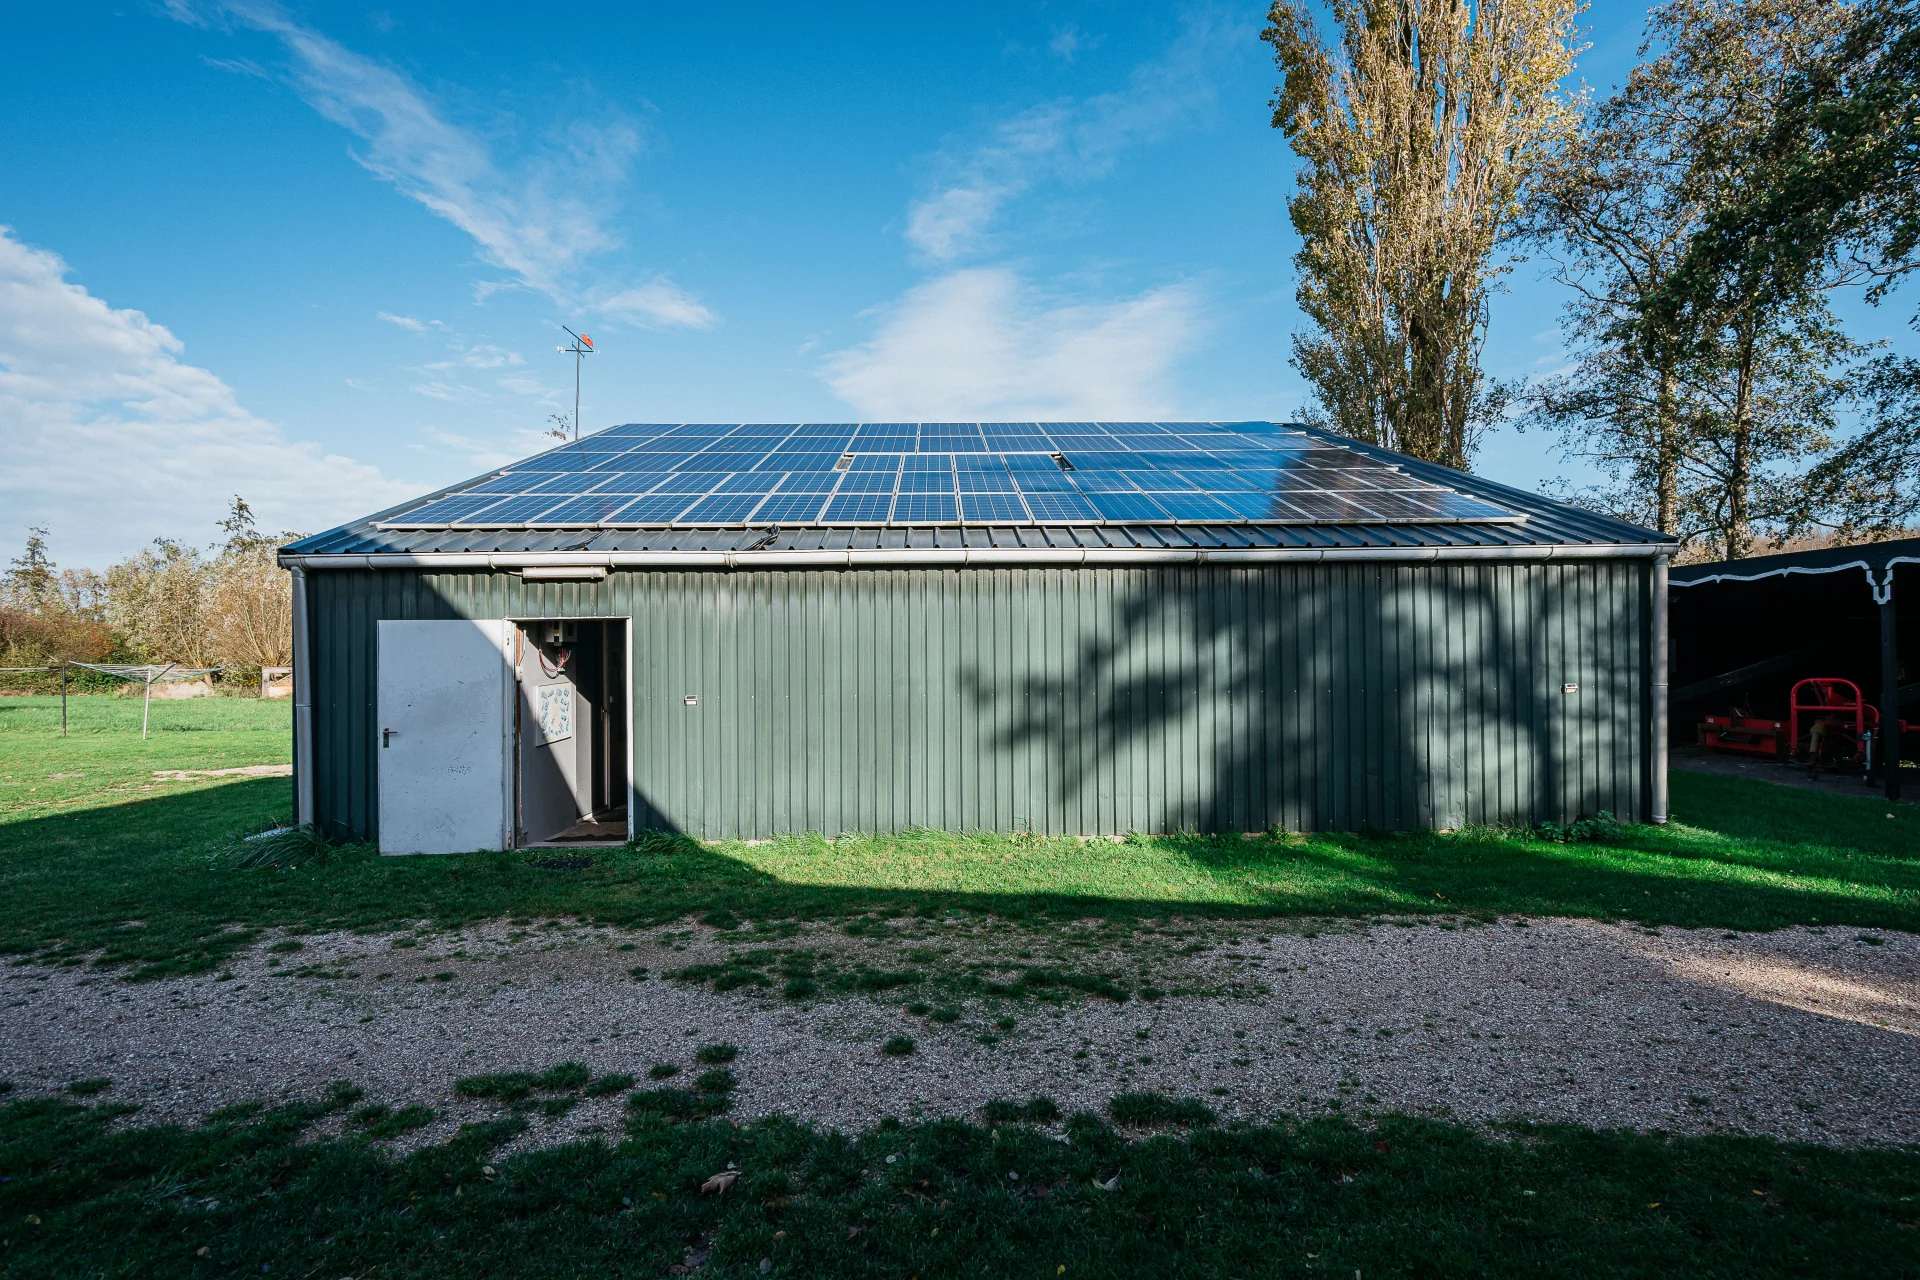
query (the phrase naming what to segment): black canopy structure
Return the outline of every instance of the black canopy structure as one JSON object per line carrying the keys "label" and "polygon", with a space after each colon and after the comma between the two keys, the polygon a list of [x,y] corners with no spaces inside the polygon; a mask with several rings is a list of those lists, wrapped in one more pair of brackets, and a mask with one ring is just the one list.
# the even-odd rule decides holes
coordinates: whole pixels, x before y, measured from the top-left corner
{"label": "black canopy structure", "polygon": [[1763,716],[1781,714],[1792,681],[1809,676],[1850,679],[1877,702],[1885,731],[1878,761],[1888,799],[1900,796],[1900,709],[1920,704],[1920,645],[1920,603],[1915,576],[1920,573],[1920,537],[1736,560],[1677,565],[1670,570],[1673,716],[1675,725],[1689,724],[1692,714],[1735,702]]}

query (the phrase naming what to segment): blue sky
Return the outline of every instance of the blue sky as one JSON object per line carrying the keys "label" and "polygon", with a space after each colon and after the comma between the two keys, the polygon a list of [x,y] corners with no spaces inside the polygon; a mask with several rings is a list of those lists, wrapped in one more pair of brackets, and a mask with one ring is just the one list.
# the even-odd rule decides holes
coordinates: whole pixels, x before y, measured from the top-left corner
{"label": "blue sky", "polygon": [[[14,7],[0,52],[0,417],[11,457],[0,471],[0,551],[45,523],[61,563],[103,565],[160,534],[207,542],[229,494],[245,494],[269,527],[314,530],[536,450],[549,415],[572,409],[573,371],[558,324],[586,329],[601,348],[587,363],[582,420],[588,429],[620,421],[1293,417],[1306,394],[1287,357],[1297,314],[1285,210],[1293,158],[1267,117],[1274,76],[1256,5],[1023,4],[950,6],[650,6],[561,9],[426,3],[388,9],[180,0],[169,3]],[[1497,303],[1485,366],[1505,378],[1555,367],[1559,296],[1522,265]],[[1596,4],[1580,75],[1603,89],[1631,66],[1642,10]],[[1529,488],[1569,471],[1541,438],[1504,431],[1487,442],[1478,469]],[[1864,337],[1903,333],[1903,307],[1861,312]]]}

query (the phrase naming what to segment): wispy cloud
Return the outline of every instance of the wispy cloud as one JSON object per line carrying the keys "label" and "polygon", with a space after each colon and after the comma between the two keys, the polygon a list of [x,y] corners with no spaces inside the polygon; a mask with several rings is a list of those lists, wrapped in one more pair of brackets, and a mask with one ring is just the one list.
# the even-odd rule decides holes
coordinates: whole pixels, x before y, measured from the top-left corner
{"label": "wispy cloud", "polygon": [[[864,415],[877,418],[1046,419],[1154,417],[1176,412],[1175,370],[1207,326],[1199,288],[1184,280],[1120,296],[1096,294],[1081,281],[1047,287],[1008,265],[957,266],[957,260],[995,248],[994,230],[1018,198],[1048,183],[1085,183],[1111,173],[1124,152],[1200,121],[1213,101],[1215,70],[1250,34],[1244,23],[1207,13],[1191,22],[1164,55],[1134,70],[1123,89],[1087,98],[1043,103],[1004,119],[970,150],[949,153],[940,163],[945,178],[909,208],[906,238],[920,256],[943,272],[876,310],[872,339],[824,357],[823,376],[839,397]],[[1054,54],[1069,59],[1087,44],[1074,27],[1055,31]]]}
{"label": "wispy cloud", "polygon": [[1202,320],[1197,292],[1179,283],[1116,301],[1092,302],[1047,298],[1006,268],[973,268],[954,271],[920,286],[883,312],[873,340],[828,358],[828,381],[837,395],[869,418],[912,420],[1147,418],[1165,415],[1176,401],[1170,379],[1174,366],[1198,338]]}
{"label": "wispy cloud", "polygon": [[577,121],[552,138],[537,155],[513,167],[504,167],[481,137],[452,123],[402,74],[296,21],[277,5],[249,0],[170,0],[170,11],[183,22],[237,24],[275,37],[292,58],[291,83],[311,107],[361,140],[356,162],[470,236],[482,260],[511,274],[513,283],[543,294],[562,306],[594,309],[609,319],[646,326],[708,328],[718,321],[714,312],[661,274],[610,293],[617,307],[583,284],[587,260],[623,247],[610,221],[641,144],[643,131],[634,119],[614,112],[598,125]]}
{"label": "wispy cloud", "polygon": [[551,448],[556,442],[539,431],[525,428],[514,432],[506,439],[489,439],[428,427],[422,434],[442,451],[460,455],[471,472],[478,473],[505,466]]}
{"label": "wispy cloud", "polygon": [[1099,37],[1089,37],[1075,24],[1070,23],[1053,29],[1048,45],[1049,51],[1069,64],[1084,50],[1091,48],[1099,43]]}
{"label": "wispy cloud", "polygon": [[[1036,105],[990,127],[986,140],[948,150],[936,163],[937,182],[909,210],[905,235],[910,244],[929,259],[943,264],[990,247],[989,233],[1006,205],[1044,181],[1086,182],[1107,175],[1127,149],[1156,141],[1201,117],[1217,100],[1214,85],[1218,64],[1249,36],[1244,24],[1210,13],[1196,17],[1163,56],[1136,69],[1123,89],[1081,100],[1063,100]],[[1076,28],[1056,32],[1053,52],[1069,59],[1084,46]]]}
{"label": "wispy cloud", "polygon": [[158,536],[209,536],[233,493],[244,495],[269,527],[318,529],[406,498],[420,488],[388,479],[375,468],[287,438],[279,428],[247,412],[221,378],[184,360],[181,340],[137,310],[116,309],[66,278],[69,268],[59,255],[21,243],[8,228],[0,227],[0,421],[7,424],[7,465],[0,467],[0,506],[16,537],[29,522],[49,525],[67,562],[102,565]]}

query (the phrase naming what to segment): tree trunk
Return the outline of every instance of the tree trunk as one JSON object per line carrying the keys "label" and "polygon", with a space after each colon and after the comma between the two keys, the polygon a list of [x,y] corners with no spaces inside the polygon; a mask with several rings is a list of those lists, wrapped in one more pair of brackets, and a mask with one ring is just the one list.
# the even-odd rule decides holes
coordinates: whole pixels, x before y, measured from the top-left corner
{"label": "tree trunk", "polygon": [[1724,555],[1727,560],[1744,558],[1750,549],[1749,502],[1752,479],[1752,403],[1757,343],[1750,323],[1743,323],[1739,342],[1733,422],[1731,467],[1727,478],[1725,546]]}
{"label": "tree trunk", "polygon": [[1657,434],[1655,460],[1656,469],[1657,528],[1659,532],[1677,536],[1678,514],[1678,492],[1679,434],[1675,416],[1674,375],[1670,369],[1661,369],[1656,428]]}

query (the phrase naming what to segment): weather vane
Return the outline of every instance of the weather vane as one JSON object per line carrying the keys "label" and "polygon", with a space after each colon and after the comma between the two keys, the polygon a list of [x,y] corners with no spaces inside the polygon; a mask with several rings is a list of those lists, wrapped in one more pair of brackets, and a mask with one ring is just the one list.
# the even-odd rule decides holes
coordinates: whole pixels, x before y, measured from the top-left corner
{"label": "weather vane", "polygon": [[573,339],[571,345],[556,348],[557,352],[574,354],[576,358],[576,389],[575,406],[572,423],[572,433],[574,441],[578,441],[580,425],[580,375],[581,362],[585,356],[594,353],[594,343],[590,336],[576,333],[562,325],[563,330]]}

